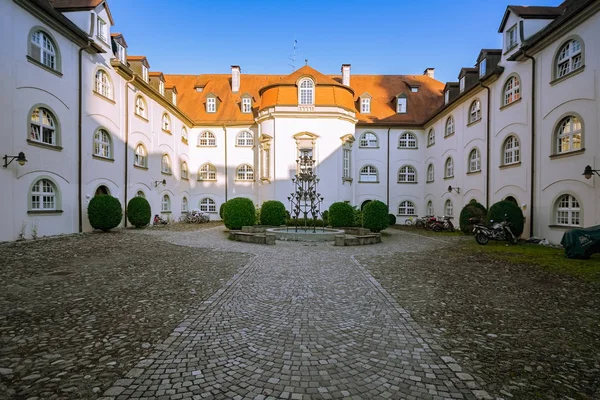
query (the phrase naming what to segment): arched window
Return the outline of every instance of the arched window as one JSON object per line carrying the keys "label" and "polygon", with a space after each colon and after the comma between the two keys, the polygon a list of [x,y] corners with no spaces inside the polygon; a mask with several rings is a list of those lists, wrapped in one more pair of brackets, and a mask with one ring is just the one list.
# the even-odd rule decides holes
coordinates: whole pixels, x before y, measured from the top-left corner
{"label": "arched window", "polygon": [[427,214],[427,215],[432,216],[434,215],[434,211],[433,202],[431,200],[427,202],[426,210]]}
{"label": "arched window", "polygon": [[520,162],[520,145],[519,141],[516,136],[511,135],[505,140],[503,148],[503,164],[506,165],[514,164]]}
{"label": "arched window", "polygon": [[171,167],[171,163],[170,158],[167,154],[163,154],[162,158],[161,159],[161,173],[166,174],[171,174],[172,172]]}
{"label": "arched window", "polygon": [[170,118],[165,112],[162,117],[162,130],[167,131],[165,132],[170,132],[171,127],[171,123]]}
{"label": "arched window", "polygon": [[52,39],[45,32],[37,31],[32,33],[29,51],[29,56],[51,69],[58,71],[58,55],[57,49]]}
{"label": "arched window", "polygon": [[453,216],[453,204],[451,200],[449,199],[447,199],[445,203],[444,212],[445,214],[443,215],[448,216]]}
{"label": "arched window", "polygon": [[134,166],[142,167],[143,168],[147,168],[148,162],[148,158],[146,149],[142,144],[138,144],[135,151],[134,162]]}
{"label": "arched window", "polygon": [[477,172],[481,170],[481,158],[479,150],[475,147],[469,154],[469,172]]}
{"label": "arched window", "polygon": [[204,147],[209,146],[216,146],[216,139],[213,133],[209,131],[201,132],[198,138],[198,146]]}
{"label": "arched window", "polygon": [[558,52],[555,64],[555,79],[560,78],[582,67],[583,65],[583,56],[582,45],[580,41],[576,39],[572,39],[563,44],[563,45]]}
{"label": "arched window", "polygon": [[187,213],[189,210],[188,200],[187,197],[184,196],[182,199],[181,210],[182,213]]}
{"label": "arched window", "polygon": [[147,110],[146,103],[143,97],[141,96],[137,96],[135,102],[135,114],[143,118],[147,118],[147,113],[146,115]]}
{"label": "arched window", "polygon": [[402,201],[399,206],[398,211],[398,215],[405,216],[416,215],[416,209],[414,203],[410,201]]}
{"label": "arched window", "polygon": [[140,197],[145,199],[146,197],[143,191],[139,190],[138,192],[137,190],[136,197]]}
{"label": "arched window", "polygon": [[359,143],[360,147],[378,148],[378,139],[376,135],[374,133],[370,132],[366,132],[361,135]]}
{"label": "arched window", "polygon": [[188,142],[188,133],[186,128],[184,127],[182,127],[181,132],[181,140],[185,143],[187,144]]}
{"label": "arched window", "polygon": [[213,213],[216,212],[216,204],[214,200],[210,198],[203,198],[202,200],[201,198],[199,205],[200,211],[205,212]]}
{"label": "arched window", "polygon": [[479,100],[476,100],[471,103],[469,114],[469,123],[472,123],[480,120],[481,118],[481,104]]}
{"label": "arched window", "polygon": [[30,210],[37,211],[58,210],[57,193],[57,189],[53,182],[47,179],[40,179],[32,185],[30,196]]}
{"label": "arched window", "polygon": [[242,131],[237,135],[236,142],[237,146],[244,146],[249,147],[254,145],[253,135],[251,132],[247,131]]}
{"label": "arched window", "polygon": [[101,195],[110,195],[110,191],[107,186],[103,185],[100,185],[96,190],[94,195],[96,196]]}
{"label": "arched window", "polygon": [[560,121],[556,133],[556,153],[560,154],[578,150],[581,150],[582,140],[582,125],[580,120],[574,116],[569,116]]}
{"label": "arched window", "polygon": [[301,80],[299,86],[299,105],[314,105],[314,82],[310,79],[306,78]]}
{"label": "arched window", "polygon": [[503,95],[503,105],[505,106],[510,104],[520,99],[521,98],[520,91],[520,81],[518,76],[511,76],[507,81],[504,86]]}
{"label": "arched window", "polygon": [[445,128],[445,137],[447,137],[453,135],[455,132],[455,124],[454,119],[452,115],[451,115],[447,118]]}
{"label": "arched window", "polygon": [[212,181],[216,180],[217,169],[211,164],[207,163],[202,165],[201,165],[198,172],[198,180],[208,180]]}
{"label": "arched window", "polygon": [[163,195],[161,203],[161,212],[170,212],[171,210],[171,204],[170,197],[166,194],[164,195]]}
{"label": "arched window", "polygon": [[112,158],[112,148],[111,139],[109,134],[106,130],[102,129],[98,129],[94,135],[94,145],[93,152],[94,156],[110,159]]}
{"label": "arched window", "polygon": [[363,167],[360,171],[359,180],[359,182],[378,182],[378,173],[377,169],[373,166],[372,165],[368,165]]}
{"label": "arched window", "polygon": [[39,107],[33,110],[30,119],[30,129],[29,140],[54,146],[57,146],[59,142],[58,138],[57,127],[53,114],[49,110]]}
{"label": "arched window", "polygon": [[108,75],[105,71],[100,69],[96,72],[95,79],[95,92],[107,98],[112,99],[113,94],[112,91],[112,85],[110,79]]}
{"label": "arched window", "polygon": [[431,146],[435,144],[435,131],[432,127],[428,132],[427,141],[428,146]]}
{"label": "arched window", "polygon": [[409,165],[405,165],[400,168],[398,174],[398,183],[416,183],[417,181],[415,168]]}
{"label": "arched window", "polygon": [[581,208],[578,200],[573,196],[568,194],[560,197],[557,201],[555,206],[556,224],[560,225],[575,226],[580,226],[580,216]]}
{"label": "arched window", "polygon": [[446,160],[445,165],[444,177],[446,178],[450,178],[454,176],[454,166],[452,157],[448,157]]}
{"label": "arched window", "polygon": [[184,160],[181,164],[181,178],[184,179],[188,179],[188,167],[186,162]]}
{"label": "arched window", "polygon": [[434,170],[434,166],[433,164],[429,164],[427,170],[427,182],[434,182],[435,177]]}
{"label": "arched window", "polygon": [[403,133],[402,133],[399,139],[399,143],[398,147],[401,148],[417,148],[417,142],[416,138],[414,134],[410,132],[405,132]]}
{"label": "arched window", "polygon": [[238,167],[236,173],[237,180],[246,181],[253,181],[254,179],[254,174],[253,167],[247,164],[245,164]]}

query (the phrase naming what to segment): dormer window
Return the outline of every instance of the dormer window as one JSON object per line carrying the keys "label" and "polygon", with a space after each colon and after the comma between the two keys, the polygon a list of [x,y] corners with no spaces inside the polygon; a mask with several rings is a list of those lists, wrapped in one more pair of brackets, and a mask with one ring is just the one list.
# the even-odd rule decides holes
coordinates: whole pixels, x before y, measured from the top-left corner
{"label": "dormer window", "polygon": [[251,113],[252,111],[252,105],[251,98],[249,97],[246,97],[242,98],[242,113]]}
{"label": "dormer window", "polygon": [[216,98],[214,97],[208,97],[206,103],[206,112],[209,113],[215,113],[216,111]]}
{"label": "dormer window", "polygon": [[514,26],[509,29],[506,33],[506,40],[507,46],[506,44],[506,49],[509,50],[517,46],[517,25],[515,24]]}
{"label": "dormer window", "polygon": [[301,80],[299,86],[299,105],[314,105],[314,82],[310,79],[306,78]]}
{"label": "dormer window", "polygon": [[105,21],[98,17],[97,20],[97,37],[101,40],[106,43],[108,42],[108,27]]}
{"label": "dormer window", "polygon": [[444,95],[445,103],[446,104],[450,103],[449,102],[450,91],[448,90],[447,90]]}
{"label": "dormer window", "polygon": [[411,92],[416,93],[419,91],[419,87],[417,86],[411,86]]}
{"label": "dormer window", "polygon": [[165,86],[163,81],[159,81],[159,93],[164,96],[165,90]]}
{"label": "dormer window", "polygon": [[177,94],[173,92],[172,95],[172,101],[173,105],[176,105],[177,103]]}
{"label": "dormer window", "polygon": [[407,111],[407,100],[406,95],[402,94],[397,97],[397,105],[396,112],[399,113],[406,113]]}
{"label": "dormer window", "polygon": [[480,61],[479,66],[479,77],[482,77],[486,75],[486,59],[484,59]]}
{"label": "dormer window", "polygon": [[465,78],[464,76],[460,79],[459,84],[459,89],[461,93],[464,92],[465,88]]}
{"label": "dormer window", "polygon": [[361,113],[364,114],[370,114],[371,105],[370,100],[371,102],[371,99],[367,97],[363,97],[362,99],[361,97]]}
{"label": "dormer window", "polygon": [[149,78],[148,72],[148,68],[144,65],[142,65],[142,77],[145,82],[148,82],[148,76]]}

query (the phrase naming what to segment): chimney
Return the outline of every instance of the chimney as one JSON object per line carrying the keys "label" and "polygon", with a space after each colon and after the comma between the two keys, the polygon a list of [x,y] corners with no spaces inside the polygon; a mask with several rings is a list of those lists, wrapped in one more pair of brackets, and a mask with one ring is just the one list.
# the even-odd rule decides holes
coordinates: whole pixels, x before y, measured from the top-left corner
{"label": "chimney", "polygon": [[349,64],[342,64],[341,70],[342,74],[342,84],[348,86],[350,86],[350,73],[351,65]]}
{"label": "chimney", "polygon": [[434,79],[434,74],[435,68],[426,68],[423,74],[433,79]]}
{"label": "chimney", "polygon": [[240,88],[240,77],[241,69],[239,66],[233,65],[231,66],[232,82],[231,84],[232,88],[232,92],[237,93],[235,92],[239,92]]}

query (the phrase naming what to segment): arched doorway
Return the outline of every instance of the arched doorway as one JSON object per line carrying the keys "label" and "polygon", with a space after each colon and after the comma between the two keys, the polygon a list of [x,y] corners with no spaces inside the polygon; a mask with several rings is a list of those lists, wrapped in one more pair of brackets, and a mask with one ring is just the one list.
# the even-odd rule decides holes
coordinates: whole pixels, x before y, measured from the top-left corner
{"label": "arched doorway", "polygon": [[518,203],[516,199],[512,196],[509,196],[505,198],[504,201],[508,201],[513,203],[518,206]]}
{"label": "arched doorway", "polygon": [[361,211],[363,211],[365,206],[373,200],[365,200],[361,205]]}
{"label": "arched doorway", "polygon": [[101,195],[110,195],[110,192],[107,186],[103,185],[100,185],[96,190],[94,196]]}

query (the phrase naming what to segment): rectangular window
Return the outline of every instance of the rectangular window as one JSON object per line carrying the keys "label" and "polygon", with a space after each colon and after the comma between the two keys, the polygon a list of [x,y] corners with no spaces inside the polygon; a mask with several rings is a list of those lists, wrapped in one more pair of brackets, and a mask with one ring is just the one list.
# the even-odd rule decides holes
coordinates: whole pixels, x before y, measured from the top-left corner
{"label": "rectangular window", "polygon": [[445,92],[445,104],[448,104],[449,100],[449,90]]}
{"label": "rectangular window", "polygon": [[506,49],[509,50],[516,46],[517,44],[517,25],[515,25],[509,29],[506,34],[506,40],[507,46],[506,44]]}
{"label": "rectangular window", "polygon": [[216,111],[216,98],[212,97],[209,97],[208,99],[207,97],[206,110],[209,113],[215,113]]}
{"label": "rectangular window", "polygon": [[416,93],[419,91],[419,87],[413,86],[411,88],[411,92]]}
{"label": "rectangular window", "polygon": [[164,82],[160,81],[159,81],[159,91],[161,95],[164,95],[164,89],[165,91]]}
{"label": "rectangular window", "polygon": [[480,62],[479,67],[479,76],[482,77],[486,74],[486,59],[484,59]]}
{"label": "rectangular window", "polygon": [[126,54],[125,49],[123,46],[118,43],[116,43],[117,51],[117,55],[118,59],[122,64],[126,64]]}
{"label": "rectangular window", "polygon": [[460,79],[459,84],[459,89],[461,93],[464,92],[465,88],[465,78],[464,76]]}
{"label": "rectangular window", "polygon": [[398,97],[397,100],[397,113],[406,113],[407,103],[407,99],[404,97]]}
{"label": "rectangular window", "polygon": [[172,101],[173,105],[176,105],[177,103],[177,97],[176,93],[172,93]]}
{"label": "rectangular window", "polygon": [[145,82],[148,82],[148,68],[144,65],[142,65],[142,77]]}
{"label": "rectangular window", "polygon": [[350,168],[351,158],[350,160],[351,154],[351,150],[349,149],[343,149],[343,178],[350,179],[351,177],[350,172]]}
{"label": "rectangular window", "polygon": [[361,101],[361,113],[365,114],[369,114],[370,112],[370,99],[368,98],[362,98]]}
{"label": "rectangular window", "polygon": [[108,42],[107,28],[107,24],[99,17],[98,16],[97,23],[97,28],[98,30],[97,35],[99,39],[106,43]]}
{"label": "rectangular window", "polygon": [[242,101],[242,112],[245,113],[251,113],[251,99],[249,98],[243,98]]}

